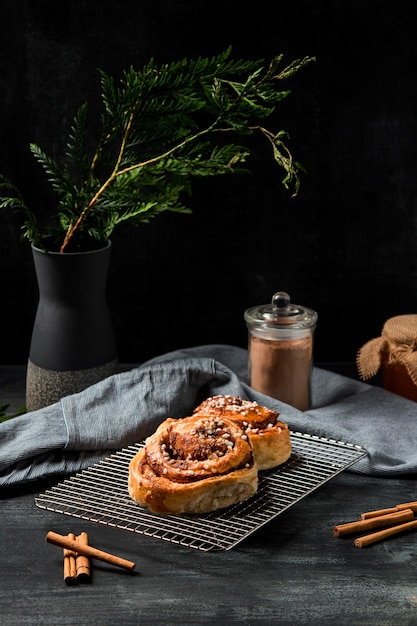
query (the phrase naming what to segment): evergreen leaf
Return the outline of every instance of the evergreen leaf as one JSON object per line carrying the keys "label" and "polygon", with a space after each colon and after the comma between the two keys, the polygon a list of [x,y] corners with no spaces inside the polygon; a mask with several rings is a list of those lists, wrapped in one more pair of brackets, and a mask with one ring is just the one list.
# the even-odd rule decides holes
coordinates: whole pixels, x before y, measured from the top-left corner
{"label": "evergreen leaf", "polygon": [[57,162],[53,158],[48,156],[37,144],[31,143],[30,148],[37,161],[41,164],[47,175],[49,181],[54,189],[61,195],[74,188],[74,184],[71,175],[65,166],[59,166]]}
{"label": "evergreen leaf", "polygon": [[82,180],[87,179],[89,174],[89,162],[87,154],[86,141],[86,127],[87,121],[88,103],[84,103],[79,109],[76,115],[68,138],[66,154],[67,158],[75,164],[80,174]]}

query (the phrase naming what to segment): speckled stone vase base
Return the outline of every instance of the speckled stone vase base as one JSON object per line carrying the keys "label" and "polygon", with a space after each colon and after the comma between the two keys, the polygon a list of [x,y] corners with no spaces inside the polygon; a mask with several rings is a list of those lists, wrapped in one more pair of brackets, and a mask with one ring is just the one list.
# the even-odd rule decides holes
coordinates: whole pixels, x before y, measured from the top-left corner
{"label": "speckled stone vase base", "polygon": [[26,386],[26,403],[27,411],[34,411],[59,401],[63,397],[81,391],[91,385],[118,372],[118,360],[115,359],[103,365],[87,369],[70,371],[53,371],[37,366],[29,359],[27,367]]}

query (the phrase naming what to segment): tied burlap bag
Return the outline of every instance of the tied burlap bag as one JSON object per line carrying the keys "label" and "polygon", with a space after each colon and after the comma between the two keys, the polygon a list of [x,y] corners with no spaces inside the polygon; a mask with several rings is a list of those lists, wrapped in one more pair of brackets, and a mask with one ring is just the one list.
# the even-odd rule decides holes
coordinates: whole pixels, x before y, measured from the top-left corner
{"label": "tied burlap bag", "polygon": [[413,400],[417,402],[417,315],[410,314],[393,317],[387,320],[384,325],[380,337],[371,340],[362,346],[357,355],[357,366],[361,380],[366,380],[377,374],[381,368],[385,388],[393,392]]}

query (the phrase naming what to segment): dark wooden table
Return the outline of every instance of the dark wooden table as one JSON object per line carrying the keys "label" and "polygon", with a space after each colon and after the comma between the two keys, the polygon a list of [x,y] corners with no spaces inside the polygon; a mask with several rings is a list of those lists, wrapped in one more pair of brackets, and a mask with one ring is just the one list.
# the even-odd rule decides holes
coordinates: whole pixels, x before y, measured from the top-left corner
{"label": "dark wooden table", "polygon": [[[355,548],[351,535],[343,540],[332,535],[334,524],[355,520],[363,512],[417,499],[416,477],[393,479],[364,477],[345,471],[306,497],[234,548],[228,551],[204,552],[38,508],[33,501],[36,495],[60,479],[0,491],[0,542],[1,547],[0,572],[0,624],[5,626],[46,625],[102,626],[129,625],[212,624],[347,625],[386,626],[417,625],[417,533],[404,534],[366,548]],[[62,534],[88,532],[90,544],[136,562],[136,574],[94,560],[92,583],[69,587],[63,582],[62,550],[46,543],[45,538],[49,529]],[[0,403],[11,398],[17,407],[24,398],[16,391],[25,389],[22,368],[4,368],[0,369]]]}

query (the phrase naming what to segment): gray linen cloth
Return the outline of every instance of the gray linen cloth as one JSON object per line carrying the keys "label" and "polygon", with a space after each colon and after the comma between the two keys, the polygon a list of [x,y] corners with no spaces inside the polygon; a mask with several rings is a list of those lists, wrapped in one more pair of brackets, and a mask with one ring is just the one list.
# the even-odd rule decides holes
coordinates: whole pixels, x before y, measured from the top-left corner
{"label": "gray linen cloth", "polygon": [[312,409],[304,412],[255,391],[247,384],[247,350],[227,345],[208,345],[173,352],[151,360],[134,369],[111,376],[79,393],[63,398],[59,403],[0,423],[0,487],[14,485],[57,474],[70,474],[91,465],[115,451],[145,438],[167,417],[179,418],[189,415],[202,400],[212,395],[229,394],[256,401],[279,411],[281,419],[293,430],[363,446],[369,454],[353,465],[350,471],[372,475],[409,475],[417,472],[417,404],[382,389],[315,367],[312,376]]}

